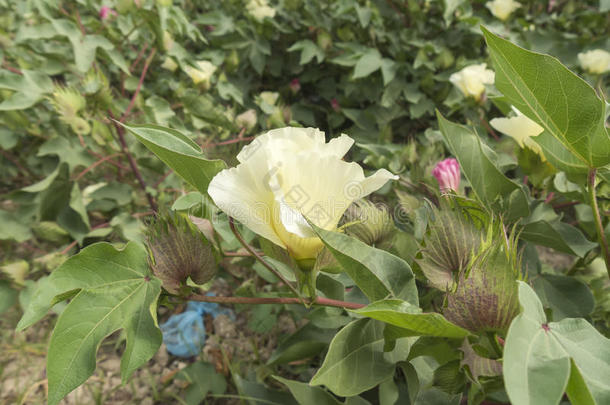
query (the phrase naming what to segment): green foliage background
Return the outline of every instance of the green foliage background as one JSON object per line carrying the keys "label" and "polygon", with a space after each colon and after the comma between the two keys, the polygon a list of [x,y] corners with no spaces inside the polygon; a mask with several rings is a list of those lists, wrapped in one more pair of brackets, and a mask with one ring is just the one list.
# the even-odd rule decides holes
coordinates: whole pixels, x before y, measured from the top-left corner
{"label": "green foliage background", "polygon": [[[512,93],[508,83],[519,76],[527,90],[528,71],[521,71],[519,51],[488,32],[493,32],[526,49],[552,55],[606,96],[610,74],[593,76],[580,68],[576,54],[592,49],[610,49],[610,4],[606,1],[524,1],[505,23],[493,17],[483,1],[281,0],[268,2],[276,12],[272,18],[256,19],[245,1],[90,1],[0,0],[0,250],[0,313],[12,307],[24,312],[32,292],[43,284],[49,295],[30,316],[42,317],[54,295],[79,288],[73,302],[95,292],[95,283],[67,285],[57,281],[70,267],[51,273],[72,254],[96,242],[142,242],[145,219],[159,206],[188,211],[203,194],[212,176],[225,165],[234,166],[236,152],[257,133],[286,125],[319,127],[331,137],[345,132],[358,141],[350,156],[368,169],[386,168],[402,176],[400,183],[382,190],[379,197],[395,208],[394,219],[399,230],[389,252],[404,259],[383,270],[368,268],[358,261],[360,245],[334,255],[355,282],[364,270],[381,276],[364,294],[373,301],[390,294],[401,300],[382,300],[360,312],[369,318],[355,320],[327,311],[331,326],[304,326],[283,343],[255,379],[251,369],[235,371],[231,385],[242,397],[275,398],[284,383],[298,403],[339,403],[322,385],[351,403],[459,403],[459,394],[468,386],[469,403],[508,400],[494,373],[481,379],[472,376],[475,363],[494,348],[475,346],[471,360],[453,339],[464,336],[462,329],[433,312],[440,300],[425,287],[416,294],[415,280],[425,280],[414,260],[431,215],[421,200],[438,198],[431,170],[440,159],[451,154],[460,160],[467,189],[491,211],[519,224],[524,268],[538,298],[520,284],[519,295],[524,311],[514,323],[552,324],[554,343],[572,339],[568,318],[585,318],[591,323],[572,325],[602,348],[610,329],[610,287],[597,248],[594,221],[585,186],[587,169],[598,168],[597,192],[607,235],[610,206],[606,104],[582,81],[583,99],[565,98],[570,110],[596,105],[601,115],[591,126],[548,125],[539,137],[549,162],[492,129],[489,120],[509,114],[511,103],[527,115],[543,110]],[[531,376],[514,365],[513,386],[554,378],[563,384],[544,397],[557,404],[565,389],[573,403],[603,403],[607,381],[588,369],[590,354],[561,349],[551,342],[552,360],[562,365],[546,376]],[[466,98],[449,81],[450,74],[478,62],[496,70],[496,86],[489,85],[482,101]],[[140,277],[114,280],[136,291],[146,285],[145,298],[132,311],[145,314],[159,293],[159,286],[144,283]],[[328,372],[329,368],[349,370],[372,354],[379,372],[343,380]],[[204,393],[215,392],[201,375],[226,381],[200,362],[184,375]],[[187,73],[203,59],[217,67],[209,81],[195,83]],[[399,335],[390,351],[382,322],[427,336]],[[226,250],[239,248],[223,218],[214,224]],[[146,346],[138,334],[131,336],[148,352],[133,364],[122,365],[125,379],[158,344],[158,336]],[[538,245],[570,256],[567,265],[545,260]],[[399,272],[407,279],[403,291],[394,291],[384,277]],[[310,368],[287,364],[328,351],[325,361],[315,356]],[[525,325],[520,333],[513,325],[508,333],[537,345]],[[342,235],[320,233],[327,247],[339,246]],[[546,80],[554,73],[573,76],[549,61]],[[539,120],[557,123],[568,116],[550,113]],[[540,404],[534,394],[509,392],[512,398],[524,398]],[[513,362],[525,361],[520,351],[507,344],[506,351],[514,350]],[[349,345],[371,349],[350,358]],[[584,131],[591,135],[589,144],[574,142]],[[102,20],[99,10],[106,5],[115,11]],[[167,130],[142,123],[172,128],[172,137],[160,138]],[[390,253],[378,249],[367,253],[383,258]],[[527,318],[540,305],[546,312]],[[562,97],[557,91],[548,98],[553,103]],[[288,379],[266,377],[279,371]],[[338,281],[324,279],[331,291]],[[295,319],[304,316],[299,310],[290,309]],[[470,373],[464,378],[464,363],[470,364]],[[83,369],[94,367],[90,355]],[[59,401],[68,387],[52,398]],[[190,391],[190,401],[202,400]],[[108,244],[89,249],[112,249]],[[494,371],[495,363],[482,367]]]}

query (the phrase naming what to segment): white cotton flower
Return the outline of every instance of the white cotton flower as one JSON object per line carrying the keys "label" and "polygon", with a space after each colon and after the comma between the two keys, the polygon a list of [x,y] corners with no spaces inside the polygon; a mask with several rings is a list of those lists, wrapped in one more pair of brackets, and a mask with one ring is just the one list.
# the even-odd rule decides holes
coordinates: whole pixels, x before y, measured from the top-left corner
{"label": "white cotton flower", "polygon": [[449,81],[453,84],[467,97],[473,97],[478,101],[485,90],[485,84],[493,84],[495,75],[493,71],[486,69],[486,63],[468,66],[458,72],[451,74]]}
{"label": "white cotton flower", "polygon": [[269,6],[266,0],[250,0],[246,7],[248,13],[254,17],[257,21],[262,22],[266,18],[272,18],[276,15],[276,10],[272,7]]}
{"label": "white cotton flower", "polygon": [[341,160],[354,142],[350,137],[344,134],[325,143],[324,133],[315,128],[298,128],[287,127],[272,130],[258,137],[237,155],[239,166],[222,171],[214,177],[209,186],[208,193],[219,208],[242,223],[256,233],[287,250],[297,260],[314,258],[324,245],[313,232],[305,218],[327,231],[336,229],[340,219],[351,203],[372,193],[380,188],[389,180],[398,178],[385,169],[379,170],[369,177],[365,177],[362,167],[356,163]]}
{"label": "white cotton flower", "polygon": [[595,74],[601,74],[606,72],[610,70],[610,53],[604,50],[600,49],[593,50],[578,54],[578,57],[581,67],[590,73]]}
{"label": "white cotton flower", "polygon": [[257,114],[254,109],[250,109],[240,114],[236,117],[235,121],[238,127],[243,128],[250,130],[256,125],[257,121]]}
{"label": "white cotton flower", "polygon": [[206,60],[202,60],[197,62],[196,63],[197,67],[189,66],[185,67],[185,72],[193,81],[197,85],[201,85],[205,89],[209,88],[210,80],[217,68],[214,64]]}
{"label": "white cotton flower", "polygon": [[545,130],[542,127],[515,108],[513,108],[517,115],[509,118],[495,118],[490,121],[490,125],[495,129],[512,138],[516,141],[521,148],[527,147],[540,156],[543,161],[546,160],[543,152],[540,146],[533,140],[531,138],[540,134]]}
{"label": "white cotton flower", "polygon": [[486,7],[489,9],[493,16],[503,21],[505,21],[517,8],[522,7],[520,3],[513,0],[495,0],[486,3]]}

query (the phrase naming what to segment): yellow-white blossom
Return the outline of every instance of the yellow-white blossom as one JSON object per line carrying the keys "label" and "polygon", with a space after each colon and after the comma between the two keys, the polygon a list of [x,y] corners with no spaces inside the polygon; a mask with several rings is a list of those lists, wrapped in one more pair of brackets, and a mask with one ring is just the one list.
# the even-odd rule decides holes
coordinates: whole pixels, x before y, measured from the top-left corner
{"label": "yellow-white blossom", "polygon": [[486,65],[484,62],[483,64],[471,65],[464,68],[458,72],[451,74],[449,81],[453,84],[467,97],[472,97],[478,100],[480,99],[485,90],[485,84],[492,84],[494,81],[494,72],[490,70],[486,69]]}
{"label": "yellow-white blossom", "polygon": [[517,8],[522,7],[520,3],[513,0],[495,0],[486,3],[486,7],[489,9],[493,16],[503,21],[505,21]]}
{"label": "yellow-white blossom", "polygon": [[590,73],[595,74],[601,74],[606,72],[610,70],[610,53],[604,50],[600,49],[593,50],[578,54],[578,57],[581,67]]}
{"label": "yellow-white blossom", "polygon": [[313,232],[305,218],[328,231],[336,229],[340,219],[351,203],[379,189],[389,180],[398,178],[385,169],[379,170],[369,177],[365,177],[362,167],[356,163],[341,160],[355,141],[344,134],[326,143],[324,133],[315,128],[298,128],[287,127],[272,130],[258,137],[237,155],[239,166],[222,171],[214,177],[209,186],[208,193],[219,208],[242,223],[257,234],[286,249],[297,260],[314,258],[324,245]]}
{"label": "yellow-white blossom", "polygon": [[545,130],[542,127],[515,108],[513,108],[517,115],[509,118],[494,118],[489,122],[492,127],[515,140],[521,148],[527,147],[540,156],[542,160],[546,160],[543,152],[540,146],[531,138],[540,134]]}
{"label": "yellow-white blossom", "polygon": [[193,81],[196,85],[200,85],[206,89],[209,88],[210,80],[217,68],[214,64],[206,60],[202,60],[197,62],[196,63],[197,67],[189,66],[185,67],[185,72]]}
{"label": "yellow-white blossom", "polygon": [[170,71],[173,72],[178,68],[178,64],[170,57],[166,57],[162,65],[161,66],[162,68]]}
{"label": "yellow-white blossom", "polygon": [[265,17],[272,18],[276,15],[276,11],[274,8],[269,6],[266,0],[250,0],[246,7],[248,13],[254,17],[259,22],[263,21]]}
{"label": "yellow-white blossom", "polygon": [[257,114],[254,109],[250,109],[240,114],[236,117],[235,121],[238,127],[245,128],[249,130],[255,126],[257,122]]}
{"label": "yellow-white blossom", "polygon": [[263,91],[265,92],[261,92],[259,97],[262,101],[266,103],[270,106],[274,106],[276,103],[278,99],[279,95],[279,93],[275,92]]}

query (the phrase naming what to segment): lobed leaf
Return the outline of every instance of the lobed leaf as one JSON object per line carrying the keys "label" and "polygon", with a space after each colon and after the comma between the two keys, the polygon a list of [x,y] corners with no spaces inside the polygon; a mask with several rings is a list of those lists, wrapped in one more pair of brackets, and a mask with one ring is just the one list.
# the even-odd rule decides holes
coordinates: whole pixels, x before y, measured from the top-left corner
{"label": "lobed leaf", "polygon": [[67,394],[85,381],[95,370],[95,355],[103,339],[120,328],[125,330],[127,344],[121,360],[121,374],[124,382],[139,367],[149,360],[159,348],[162,338],[156,319],[156,303],[161,291],[161,282],[152,275],[147,262],[148,255],[143,245],[130,241],[123,250],[118,250],[108,243],[100,243],[89,246],[69,259],[51,274],[45,283],[39,286],[16,329],[22,330],[42,318],[51,307],[58,302],[71,298],[70,302],[59,317],[51,338],[47,360],[47,373],[49,384],[49,404],[57,404]]}

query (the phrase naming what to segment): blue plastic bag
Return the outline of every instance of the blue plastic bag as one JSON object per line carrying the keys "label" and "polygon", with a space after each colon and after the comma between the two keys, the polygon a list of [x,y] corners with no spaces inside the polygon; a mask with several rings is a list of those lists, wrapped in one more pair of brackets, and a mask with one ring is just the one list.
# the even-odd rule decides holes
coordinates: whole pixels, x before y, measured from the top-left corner
{"label": "blue plastic bag", "polygon": [[229,312],[225,309],[219,308],[218,304],[205,302],[189,301],[186,309],[183,313],[173,315],[164,323],[160,325],[163,336],[163,340],[167,348],[168,352],[176,356],[183,357],[189,357],[194,356],[200,353],[205,343],[206,337],[206,333],[203,319],[206,313],[215,318],[218,314]]}

